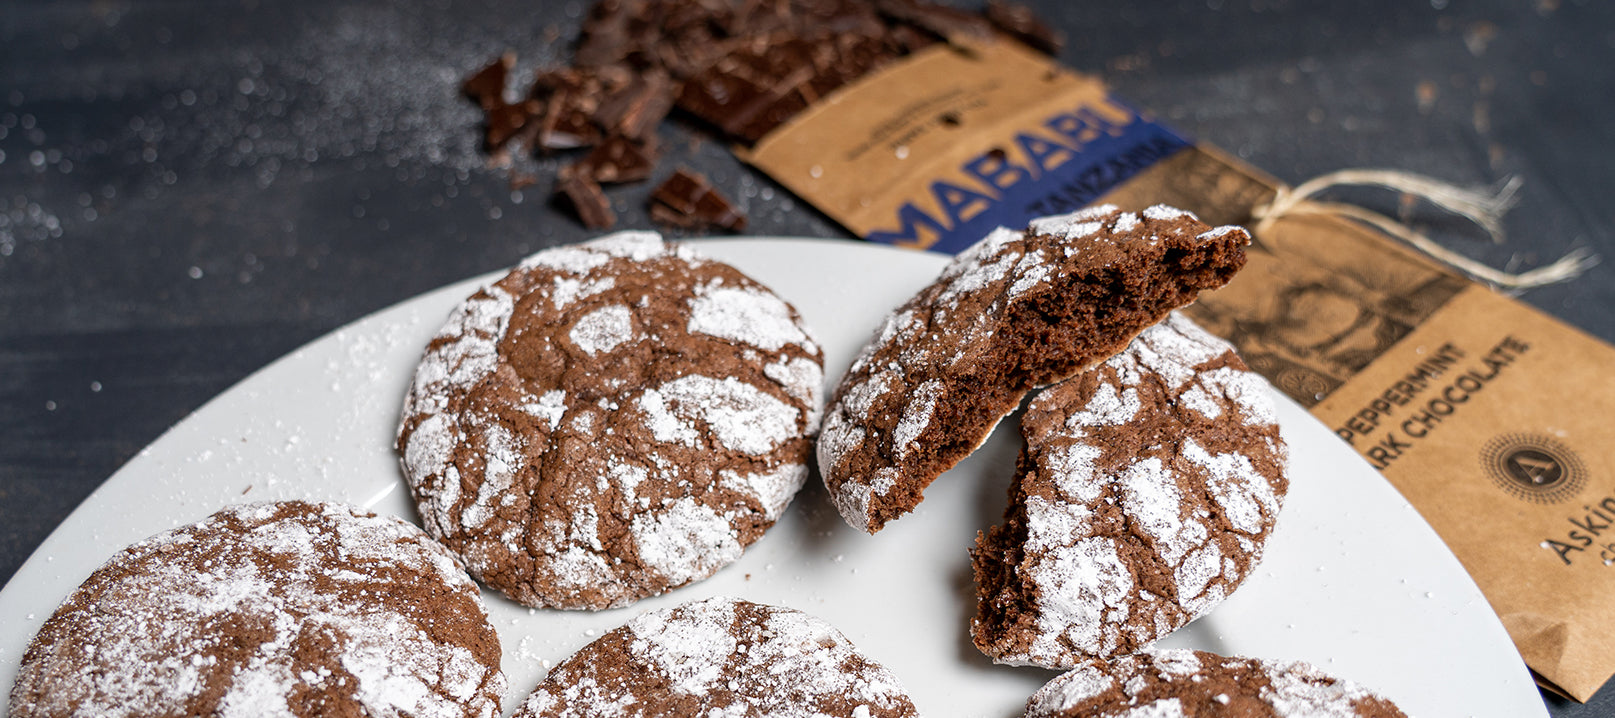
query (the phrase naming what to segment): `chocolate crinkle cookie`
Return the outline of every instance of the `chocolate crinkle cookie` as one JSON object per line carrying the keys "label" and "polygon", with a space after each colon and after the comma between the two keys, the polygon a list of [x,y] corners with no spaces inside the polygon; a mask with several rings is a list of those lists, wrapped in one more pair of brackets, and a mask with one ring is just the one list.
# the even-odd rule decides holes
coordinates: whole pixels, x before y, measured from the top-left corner
{"label": "chocolate crinkle cookie", "polygon": [[430,718],[491,718],[499,714],[506,681],[500,669],[501,649],[475,586],[452,555],[410,523],[340,505],[294,502],[243,505],[132,545],[96,571],[48,619],[23,656],[10,704],[10,718],[57,716],[352,716]]}
{"label": "chocolate crinkle cookie", "polygon": [[1020,421],[1024,442],[1004,522],[980,535],[973,556],[979,602],[971,633],[978,648],[999,662],[1066,668],[1088,659],[1136,651],[1209,611],[1243,582],[1261,557],[1287,491],[1287,449],[1279,433],[1270,386],[1238,358],[1232,347],[1176,313],[1140,334],[1125,351],[1092,370],[1039,393]]}
{"label": "chocolate crinkle cookie", "polygon": [[840,632],[823,621],[796,610],[720,597],[646,613],[597,639],[557,666],[531,693],[514,718],[632,718],[658,716],[769,716],[777,718],[892,718],[917,716],[917,711],[892,673],[857,651]]}
{"label": "chocolate crinkle cookie", "polygon": [[1351,681],[1331,676],[1307,663],[1222,656],[1204,651],[1159,650],[1121,657],[1110,661],[1091,661],[1050,681],[1029,699],[1024,718],[1159,718],[1165,716],[1190,718],[1407,718],[1393,702]]}
{"label": "chocolate crinkle cookie", "polygon": [[1117,353],[1140,331],[1206,290],[1225,284],[1244,263],[1249,234],[1239,227],[1209,227],[1187,212],[1159,205],[1135,214],[1106,205],[1071,214],[1034,220],[1024,232],[1000,228],[956,257],[935,281],[893,312],[859,354],[833,393],[818,446],[819,467],[835,504],[849,525],[872,533],[919,504],[924,488],[981,444],[1001,418],[1014,410],[1029,390],[1064,379]]}
{"label": "chocolate crinkle cookie", "polygon": [[428,346],[406,399],[397,443],[403,468],[426,529],[463,559],[473,576],[524,605],[572,609],[616,608],[708,576],[733,561],[777,520],[805,479],[819,413],[823,355],[789,303],[735,269],[644,232],[629,232],[541,252],[463,302]]}

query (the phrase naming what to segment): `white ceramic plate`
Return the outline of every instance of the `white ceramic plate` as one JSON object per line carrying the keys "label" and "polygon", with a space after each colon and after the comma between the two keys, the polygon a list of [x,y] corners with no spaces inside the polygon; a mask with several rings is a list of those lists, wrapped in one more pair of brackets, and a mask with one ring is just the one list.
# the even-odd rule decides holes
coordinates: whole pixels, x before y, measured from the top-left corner
{"label": "white ceramic plate", "polygon": [[[1546,716],[1544,704],[1507,636],[1482,595],[1438,537],[1390,485],[1300,407],[1280,397],[1279,417],[1292,453],[1292,488],[1264,561],[1236,594],[1209,615],[1164,640],[1164,644],[1270,658],[1303,659],[1378,690],[1416,716]],[[9,688],[25,646],[55,606],[101,563],[130,543],[242,501],[295,498],[346,501],[415,520],[391,446],[401,401],[423,347],[455,304],[495,275],[451,285],[357,321],[273,363],[199,409],[119,470],[52,534],[0,593],[0,686]],[[502,637],[511,711],[551,665],[639,612],[714,595],[730,595],[807,610],[841,628],[859,648],[897,673],[925,715],[1008,718],[1055,672],[993,665],[974,649],[966,632],[974,595],[967,551],[977,532],[1000,518],[1020,439],[1009,421],[983,448],[934,484],[919,509],[872,538],[843,524],[815,479],[800,493],[782,521],[737,562],[707,581],[623,609],[594,613],[530,610],[485,591],[495,627]],[[729,261],[795,303],[827,352],[827,376],[837,378],[886,312],[933,278],[946,258],[856,242],[777,239],[698,241],[704,253]]]}

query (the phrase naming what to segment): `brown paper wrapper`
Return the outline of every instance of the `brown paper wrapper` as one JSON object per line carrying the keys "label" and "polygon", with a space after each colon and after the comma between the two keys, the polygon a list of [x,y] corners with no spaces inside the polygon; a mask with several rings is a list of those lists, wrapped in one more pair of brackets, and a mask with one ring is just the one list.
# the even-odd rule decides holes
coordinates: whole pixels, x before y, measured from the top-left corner
{"label": "brown paper wrapper", "polygon": [[[1606,417],[1615,415],[1615,349],[1544,314],[1456,275],[1377,231],[1340,217],[1309,215],[1279,218],[1254,241],[1247,266],[1229,286],[1205,296],[1187,311],[1202,325],[1236,343],[1247,362],[1331,428],[1392,482],[1445,540],[1481,588],[1541,684],[1585,701],[1615,672],[1615,463]],[[1135,210],[1160,202],[1191,210],[1210,223],[1249,223],[1253,208],[1275,196],[1276,180],[1210,147],[1195,146],[1113,96],[1094,78],[1072,73],[1008,42],[929,49],[836,93],[759,142],[742,156],[863,237],[911,247],[956,252],[999,224],[1022,227],[1031,217],[1076,209],[1097,199]]]}

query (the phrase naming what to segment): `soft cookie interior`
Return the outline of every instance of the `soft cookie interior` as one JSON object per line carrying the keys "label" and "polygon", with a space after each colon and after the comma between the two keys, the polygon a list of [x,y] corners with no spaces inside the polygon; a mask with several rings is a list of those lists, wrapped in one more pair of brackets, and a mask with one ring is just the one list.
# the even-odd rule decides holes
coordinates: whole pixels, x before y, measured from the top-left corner
{"label": "soft cookie interior", "polygon": [[972,452],[1031,389],[1064,379],[1116,353],[1140,331],[1207,290],[1224,284],[1243,266],[1248,234],[1238,227],[1212,228],[1185,212],[1160,205],[1136,214],[1107,206],[1036,220],[1023,232],[999,230],[957,257],[936,281],[893,313],[840,382],[828,409],[818,451],[820,468],[839,510],[850,525],[873,533],[919,504],[926,486]]}

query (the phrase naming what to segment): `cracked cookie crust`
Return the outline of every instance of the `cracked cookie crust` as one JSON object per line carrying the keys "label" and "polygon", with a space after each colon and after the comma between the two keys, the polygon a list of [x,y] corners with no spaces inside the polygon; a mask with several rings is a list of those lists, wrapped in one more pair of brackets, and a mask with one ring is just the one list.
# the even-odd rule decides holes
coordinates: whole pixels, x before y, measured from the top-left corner
{"label": "cracked cookie crust", "polygon": [[820,409],[822,353],[790,304],[731,266],[702,258],[649,232],[626,232],[538,253],[464,302],[428,346],[406,399],[396,447],[426,530],[462,557],[473,576],[524,605],[572,609],[616,608],[706,577],[735,560],[777,520],[806,477]]}

